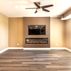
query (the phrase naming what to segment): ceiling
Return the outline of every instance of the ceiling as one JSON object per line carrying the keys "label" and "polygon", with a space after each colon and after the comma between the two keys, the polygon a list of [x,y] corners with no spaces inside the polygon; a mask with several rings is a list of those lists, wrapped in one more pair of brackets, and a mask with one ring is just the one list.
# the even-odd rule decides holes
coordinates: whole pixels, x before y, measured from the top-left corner
{"label": "ceiling", "polygon": [[[0,13],[4,14],[9,17],[47,17],[52,16],[50,17],[55,17],[63,13],[71,7],[71,0],[0,0]],[[41,5],[44,5],[53,4],[54,6],[47,9],[51,11],[49,12],[42,11],[40,8],[36,14],[34,13],[35,11],[35,9],[24,9],[26,8],[37,7],[32,3],[37,1],[40,1],[41,3]]]}

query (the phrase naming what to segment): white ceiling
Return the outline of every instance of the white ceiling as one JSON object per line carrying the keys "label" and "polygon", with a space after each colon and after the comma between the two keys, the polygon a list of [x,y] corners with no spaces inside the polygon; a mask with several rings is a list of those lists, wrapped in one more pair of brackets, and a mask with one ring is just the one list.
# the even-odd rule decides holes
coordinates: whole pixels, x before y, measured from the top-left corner
{"label": "white ceiling", "polygon": [[[7,15],[9,17],[46,17],[50,16],[54,17],[60,15],[61,14],[69,8],[71,7],[71,0],[0,0],[0,13]],[[50,8],[47,8],[51,11],[50,12],[46,12],[41,10],[42,9],[38,10],[38,11],[35,15],[34,11],[35,12],[34,8],[33,10],[31,9],[26,10],[25,8],[37,7],[32,3],[36,1],[40,1],[42,6],[43,5],[53,4],[54,6]]]}

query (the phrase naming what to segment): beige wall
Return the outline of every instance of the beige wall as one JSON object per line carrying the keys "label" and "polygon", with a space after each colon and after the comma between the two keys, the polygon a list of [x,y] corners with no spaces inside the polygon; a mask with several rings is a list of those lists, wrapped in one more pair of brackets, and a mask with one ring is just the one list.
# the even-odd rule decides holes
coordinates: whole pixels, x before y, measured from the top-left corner
{"label": "beige wall", "polygon": [[51,18],[50,21],[50,46],[53,47],[64,47],[65,43],[64,45],[65,42],[64,28],[65,29],[64,21],[61,20],[57,18]]}
{"label": "beige wall", "polygon": [[9,18],[9,47],[23,47],[24,45],[24,22],[23,18]]}
{"label": "beige wall", "polygon": [[[9,18],[9,47],[24,47],[24,46],[27,46],[25,45],[25,38],[30,38],[30,37],[33,37],[34,38],[35,36],[30,36],[28,35],[28,30],[27,30],[28,28],[27,27],[28,27],[28,25],[33,25],[34,24],[34,25],[46,25],[47,28],[46,28],[47,29],[47,35],[44,36],[43,34],[42,36],[36,36],[36,38],[39,38],[39,37],[41,38],[41,37],[46,38],[48,37],[49,34],[48,29],[49,28],[48,25],[49,25],[49,18],[35,18],[33,17],[33,18]],[[49,43],[50,43],[50,40],[49,40]],[[49,39],[51,39],[49,38]],[[47,45],[45,44],[47,46]],[[35,44],[36,45],[36,44]],[[42,46],[42,45],[41,46]]]}
{"label": "beige wall", "polygon": [[0,50],[1,50],[8,47],[8,17],[4,16],[5,15],[0,14]]}
{"label": "beige wall", "polygon": [[[35,24],[39,25],[38,24],[40,25],[45,24],[43,25],[47,25],[47,30],[48,34],[47,32],[47,35],[43,36],[36,36],[37,37],[37,38],[42,37],[48,37],[51,39],[49,41],[51,42],[49,43],[51,47],[65,47],[65,25],[64,21],[59,20],[61,19],[55,18],[51,18],[50,20],[46,18],[43,18],[39,19],[41,18],[36,18],[36,20],[33,18],[9,18],[9,47],[21,47],[26,46],[25,43],[25,38],[29,38],[33,37],[34,39],[35,36],[29,36],[28,35],[26,32],[28,32],[26,28],[26,26],[30,25],[31,24],[37,25]],[[48,32],[48,28],[49,28],[49,32]]]}
{"label": "beige wall", "polygon": [[69,20],[67,20],[66,23],[66,31],[65,29],[66,33],[66,47],[71,48],[71,19]]}
{"label": "beige wall", "polygon": [[[24,21],[24,18],[11,18],[7,19],[9,18],[1,14],[0,15],[0,50],[5,48],[8,47],[8,43],[9,45],[9,47],[23,47],[25,43],[25,30],[24,32],[25,28],[25,24],[26,25]],[[59,20],[61,19],[55,18],[51,18],[49,24],[50,22],[50,46],[53,47],[65,47],[65,41],[66,43],[66,47],[67,47],[71,48],[71,20],[67,20],[65,24],[64,21]],[[8,19],[9,21],[9,35],[8,32]],[[44,23],[44,22],[41,22],[41,20],[38,20],[42,23]],[[45,21],[45,24],[47,22],[43,19]],[[9,36],[9,41],[8,39]]]}

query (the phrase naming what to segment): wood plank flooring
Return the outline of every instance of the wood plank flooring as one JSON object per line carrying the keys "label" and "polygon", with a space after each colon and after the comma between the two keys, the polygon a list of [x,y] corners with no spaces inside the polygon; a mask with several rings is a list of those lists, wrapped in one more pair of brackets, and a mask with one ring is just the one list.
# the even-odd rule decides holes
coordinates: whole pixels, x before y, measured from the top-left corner
{"label": "wood plank flooring", "polygon": [[4,52],[5,53],[0,54],[0,71],[71,71],[71,53],[66,50],[29,50],[31,51],[20,49],[10,49]]}

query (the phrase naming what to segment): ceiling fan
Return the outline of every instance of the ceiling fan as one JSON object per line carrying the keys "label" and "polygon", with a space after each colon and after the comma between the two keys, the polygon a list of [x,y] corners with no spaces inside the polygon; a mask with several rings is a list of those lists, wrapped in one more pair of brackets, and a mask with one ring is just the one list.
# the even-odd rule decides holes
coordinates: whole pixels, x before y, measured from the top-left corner
{"label": "ceiling fan", "polygon": [[52,7],[53,5],[53,4],[41,6],[40,3],[41,2],[33,2],[36,7],[37,8],[25,8],[28,9],[36,9],[34,13],[37,13],[38,11],[38,9],[42,9],[43,11],[50,12],[50,11],[45,8]]}

